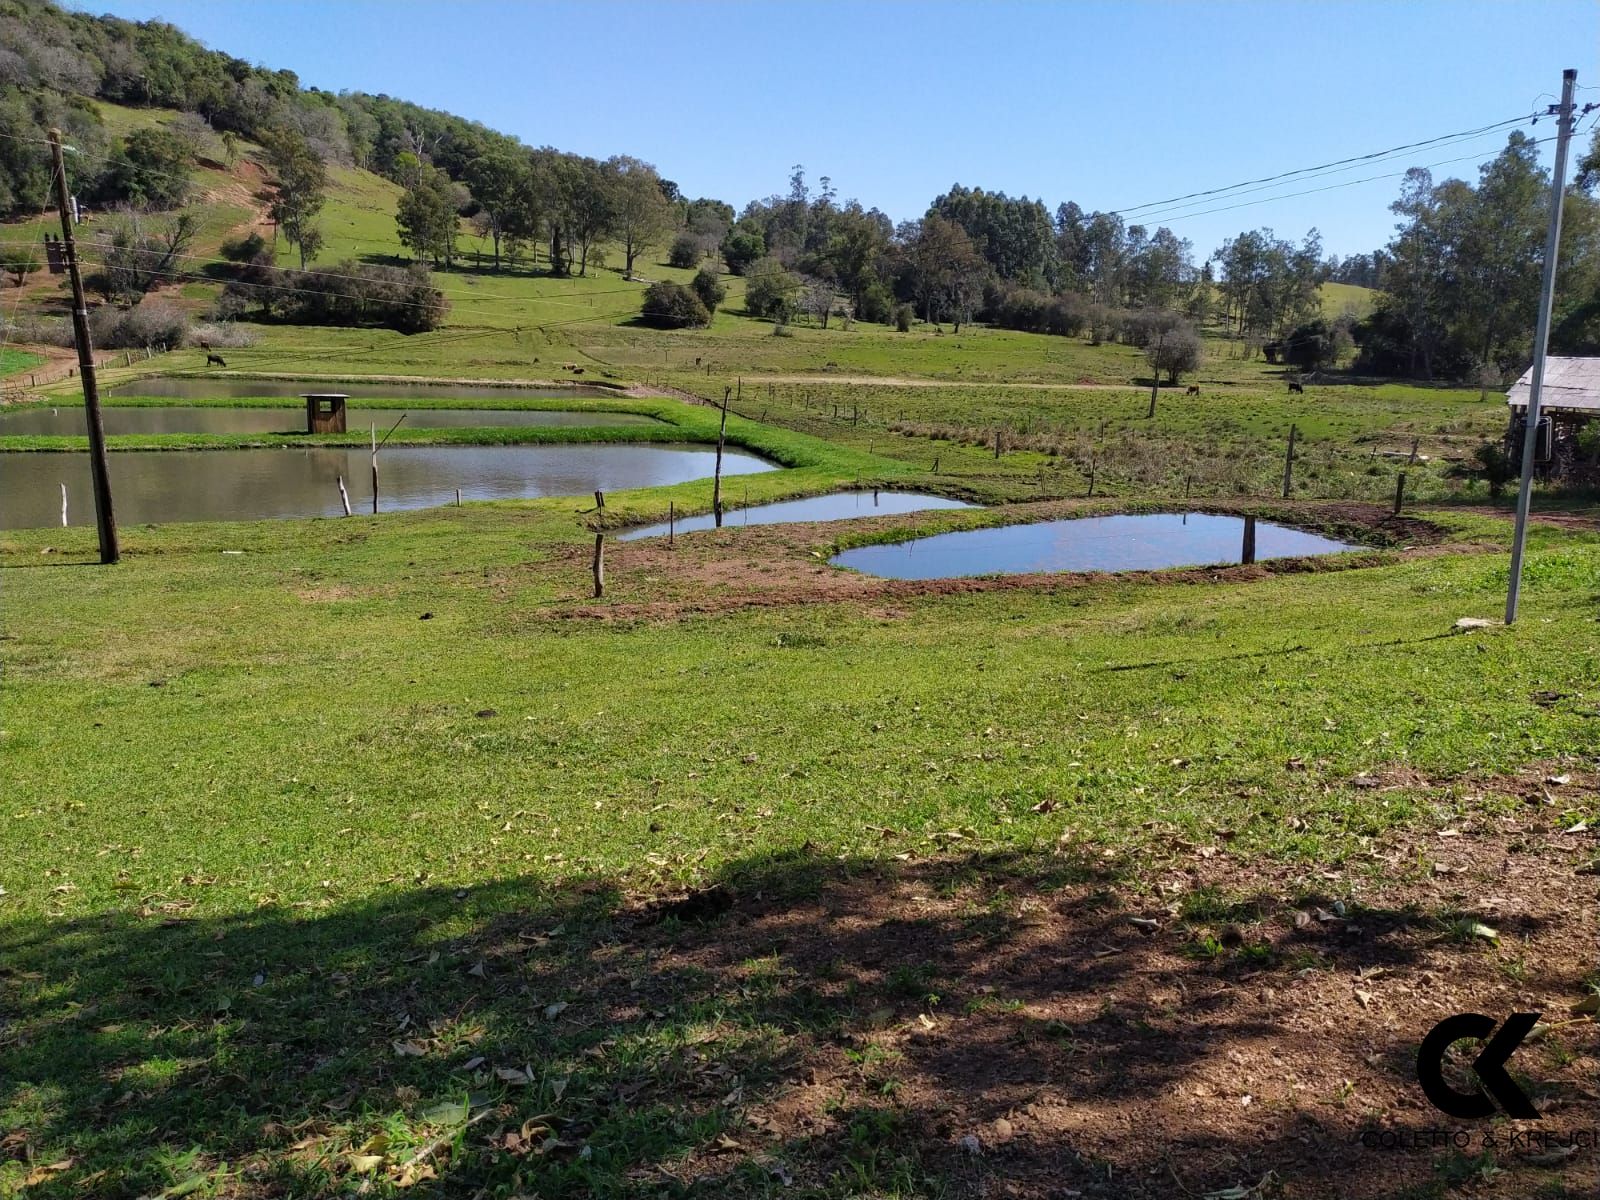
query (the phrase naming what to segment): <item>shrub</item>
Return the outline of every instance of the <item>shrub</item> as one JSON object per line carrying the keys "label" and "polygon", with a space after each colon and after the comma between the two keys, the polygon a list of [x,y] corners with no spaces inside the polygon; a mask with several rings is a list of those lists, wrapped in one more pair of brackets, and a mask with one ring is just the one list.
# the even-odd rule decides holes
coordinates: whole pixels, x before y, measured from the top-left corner
{"label": "shrub", "polygon": [[1291,331],[1281,349],[1283,360],[1305,372],[1312,372],[1335,361],[1339,351],[1334,331],[1326,320],[1319,318],[1301,324]]}
{"label": "shrub", "polygon": [[210,348],[241,348],[255,345],[258,340],[256,333],[231,321],[224,320],[195,324],[188,330],[184,344],[191,347],[204,345]]}
{"label": "shrub", "polygon": [[690,286],[696,296],[709,314],[713,314],[726,297],[727,290],[716,271],[710,265],[701,267],[693,279]]}
{"label": "shrub", "polygon": [[672,242],[668,255],[668,264],[674,268],[687,269],[694,267],[700,260],[704,252],[702,241],[698,236],[687,231],[678,234]]}
{"label": "shrub", "polygon": [[863,289],[857,314],[858,319],[878,324],[889,324],[893,323],[894,297],[889,288],[880,281],[874,280]]}
{"label": "shrub", "polygon": [[661,281],[651,285],[645,292],[640,316],[643,322],[665,328],[693,328],[704,327],[710,323],[710,313],[695,292],[680,284],[670,281]]}
{"label": "shrub", "polygon": [[268,251],[267,243],[259,233],[253,231],[245,237],[225,240],[220,247],[221,256],[229,261],[239,263],[249,263]]}
{"label": "shrub", "polygon": [[241,270],[239,278],[228,284],[214,314],[226,320],[243,316],[253,302],[258,307],[259,319],[294,324],[388,327],[407,334],[431,330],[441,323],[449,307],[442,293],[432,285],[427,269],[417,265],[403,268],[365,264],[347,260],[326,271],[277,269],[263,253]]}
{"label": "shrub", "polygon": [[914,320],[914,313],[913,306],[908,303],[902,303],[895,306],[893,314],[895,328],[900,332],[905,333],[909,332],[912,328]]}
{"label": "shrub", "polygon": [[1181,325],[1148,344],[1145,351],[1147,360],[1154,372],[1165,372],[1170,383],[1176,383],[1182,373],[1197,370],[1203,359],[1203,346],[1199,335],[1189,326]]}
{"label": "shrub", "polygon": [[146,299],[127,310],[103,305],[90,315],[90,337],[95,346],[108,349],[137,348],[148,347],[166,352],[181,347],[190,335],[191,321],[187,313],[171,304],[159,300]]}

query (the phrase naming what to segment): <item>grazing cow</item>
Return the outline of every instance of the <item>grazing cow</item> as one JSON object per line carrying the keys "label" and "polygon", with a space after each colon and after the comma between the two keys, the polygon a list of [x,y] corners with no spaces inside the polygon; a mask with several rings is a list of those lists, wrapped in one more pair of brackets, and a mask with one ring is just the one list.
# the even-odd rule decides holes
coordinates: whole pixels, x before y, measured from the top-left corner
{"label": "grazing cow", "polygon": [[206,366],[214,365],[225,368],[227,365],[225,361],[220,355],[213,353],[208,353],[206,361]]}
{"label": "grazing cow", "polygon": [[580,375],[584,374],[585,369],[582,367],[576,367],[576,366],[572,368],[572,372],[576,375]]}
{"label": "grazing cow", "polygon": [[1191,396],[1199,396],[1201,391],[1198,385],[1190,385],[1186,390],[1186,395]]}
{"label": "grazing cow", "polygon": [[1292,394],[1304,394],[1304,385],[1297,381],[1290,381],[1288,384],[1288,391]]}

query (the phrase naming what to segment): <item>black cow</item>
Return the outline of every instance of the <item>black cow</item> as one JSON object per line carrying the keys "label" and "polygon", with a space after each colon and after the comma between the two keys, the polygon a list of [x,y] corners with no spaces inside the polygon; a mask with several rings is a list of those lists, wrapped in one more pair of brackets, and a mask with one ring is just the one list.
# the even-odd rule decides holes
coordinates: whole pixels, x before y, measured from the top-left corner
{"label": "black cow", "polygon": [[1304,394],[1304,385],[1297,381],[1290,381],[1288,384],[1288,391],[1292,394]]}
{"label": "black cow", "polygon": [[214,353],[207,354],[206,363],[207,366],[216,365],[216,366],[226,368],[227,365],[224,359],[219,355]]}

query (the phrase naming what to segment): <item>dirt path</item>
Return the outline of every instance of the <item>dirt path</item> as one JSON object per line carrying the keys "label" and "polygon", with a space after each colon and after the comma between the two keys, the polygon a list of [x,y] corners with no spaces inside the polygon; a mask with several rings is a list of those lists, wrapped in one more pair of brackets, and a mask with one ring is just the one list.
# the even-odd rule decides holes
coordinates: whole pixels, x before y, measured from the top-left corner
{"label": "dirt path", "polygon": [[955,388],[966,387],[1000,388],[1024,390],[1102,391],[1129,391],[1142,390],[1139,385],[1085,382],[1071,383],[994,382],[970,380],[947,380],[885,376],[827,374],[794,374],[748,375],[743,377],[748,383],[819,384],[833,383],[869,387]]}

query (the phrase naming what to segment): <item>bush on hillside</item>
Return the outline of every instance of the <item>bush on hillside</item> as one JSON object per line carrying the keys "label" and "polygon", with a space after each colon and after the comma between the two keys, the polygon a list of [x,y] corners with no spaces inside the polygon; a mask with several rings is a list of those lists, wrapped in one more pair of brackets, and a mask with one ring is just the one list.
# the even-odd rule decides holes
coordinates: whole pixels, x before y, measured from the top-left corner
{"label": "bush on hillside", "polygon": [[912,305],[908,303],[901,303],[894,306],[893,317],[895,328],[902,333],[907,333],[912,329],[914,321],[914,310]]}
{"label": "bush on hillside", "polygon": [[671,281],[659,281],[646,289],[640,315],[643,322],[663,328],[699,328],[710,324],[710,313],[693,290]]}
{"label": "bush on hillside", "polygon": [[701,267],[692,280],[690,287],[709,314],[713,314],[726,297],[727,289],[714,269],[708,265]]}
{"label": "bush on hillside", "polygon": [[792,314],[801,289],[801,282],[775,258],[766,257],[750,265],[746,272],[745,308],[751,316],[786,321]]}
{"label": "bush on hillside", "polygon": [[668,265],[681,269],[694,268],[703,256],[704,250],[702,240],[696,235],[687,231],[678,234],[674,239],[668,252]]}
{"label": "bush on hillside", "polygon": [[220,248],[221,256],[231,262],[248,263],[269,252],[264,238],[258,233],[253,231],[244,237],[224,240]]}

